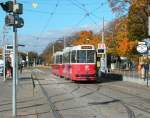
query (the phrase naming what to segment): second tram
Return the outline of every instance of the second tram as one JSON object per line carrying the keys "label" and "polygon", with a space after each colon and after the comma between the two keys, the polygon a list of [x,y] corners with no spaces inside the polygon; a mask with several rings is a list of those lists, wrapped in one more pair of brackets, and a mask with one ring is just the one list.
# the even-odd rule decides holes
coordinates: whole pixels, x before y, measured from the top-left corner
{"label": "second tram", "polygon": [[53,74],[58,76],[62,77],[63,68],[62,63],[62,53],[63,52],[59,51],[57,52],[53,55],[53,59],[52,72]]}

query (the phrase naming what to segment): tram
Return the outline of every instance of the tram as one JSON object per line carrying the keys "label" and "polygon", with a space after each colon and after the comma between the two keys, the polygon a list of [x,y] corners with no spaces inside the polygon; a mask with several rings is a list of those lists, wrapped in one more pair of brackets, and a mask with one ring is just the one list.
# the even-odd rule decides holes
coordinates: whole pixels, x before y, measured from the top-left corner
{"label": "tram", "polygon": [[62,77],[63,68],[62,63],[62,52],[61,51],[57,51],[53,56],[53,61],[52,68],[52,72],[53,74],[58,76],[61,77]]}
{"label": "tram", "polygon": [[95,81],[96,79],[96,50],[94,46],[92,45],[77,45],[79,46],[75,46],[71,48],[70,53],[71,57],[70,66],[70,79],[74,81]]}
{"label": "tram", "polygon": [[62,52],[56,52],[54,55],[54,64],[52,66],[52,70],[53,74],[57,75],[58,76],[63,77],[67,79],[71,79],[73,81],[96,81],[96,50],[94,46],[92,45],[77,45],[79,46],[68,47],[64,48]]}

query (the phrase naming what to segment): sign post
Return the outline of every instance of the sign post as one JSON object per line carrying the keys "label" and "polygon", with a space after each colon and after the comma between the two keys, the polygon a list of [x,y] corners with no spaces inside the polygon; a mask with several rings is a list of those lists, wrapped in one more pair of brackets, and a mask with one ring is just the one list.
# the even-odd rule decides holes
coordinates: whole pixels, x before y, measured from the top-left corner
{"label": "sign post", "polygon": [[[148,48],[145,42],[138,42],[138,44],[136,48],[139,53],[142,54],[146,54],[148,60]],[[147,88],[148,86],[148,74],[149,66],[147,62],[144,64],[145,73],[143,74],[145,75],[144,79],[144,81],[146,77],[147,80]]]}

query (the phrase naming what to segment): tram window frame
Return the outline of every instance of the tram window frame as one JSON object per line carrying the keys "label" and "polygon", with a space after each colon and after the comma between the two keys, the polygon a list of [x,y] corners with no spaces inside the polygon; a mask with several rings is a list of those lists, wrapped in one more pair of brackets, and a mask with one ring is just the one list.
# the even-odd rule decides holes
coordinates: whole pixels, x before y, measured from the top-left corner
{"label": "tram window frame", "polygon": [[66,53],[64,53],[63,56],[63,63],[66,63]]}
{"label": "tram window frame", "polygon": [[70,52],[67,52],[63,54],[63,63],[70,63]]}
{"label": "tram window frame", "polygon": [[66,54],[66,63],[69,63],[70,61],[70,53],[68,51]]}
{"label": "tram window frame", "polygon": [[59,55],[56,55],[56,64],[60,63],[59,62]]}
{"label": "tram window frame", "polygon": [[[86,59],[87,51],[86,50],[77,50],[77,63],[87,63],[87,61],[86,60],[87,58]],[[85,54],[82,53],[80,52],[84,52]],[[83,57],[82,60],[81,57]],[[83,56],[84,56],[84,57]],[[83,58],[84,58],[84,59]]]}
{"label": "tram window frame", "polygon": [[59,58],[59,63],[62,63],[62,55],[60,55]]}
{"label": "tram window frame", "polygon": [[76,61],[76,50],[73,50],[71,53],[71,61],[72,63],[76,63],[77,59]]}
{"label": "tram window frame", "polygon": [[[87,50],[87,63],[95,63],[95,53],[96,53],[95,50]],[[88,54],[89,53],[92,52],[92,54]],[[91,56],[92,56],[92,57]],[[90,58],[91,57],[91,58]]]}

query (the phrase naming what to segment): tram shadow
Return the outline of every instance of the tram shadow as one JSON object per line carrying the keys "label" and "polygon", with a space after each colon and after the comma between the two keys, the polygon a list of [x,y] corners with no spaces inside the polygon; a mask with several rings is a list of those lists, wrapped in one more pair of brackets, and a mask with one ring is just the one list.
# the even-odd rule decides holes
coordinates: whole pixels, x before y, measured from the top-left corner
{"label": "tram shadow", "polygon": [[91,80],[87,81],[89,80],[85,81],[72,81],[79,84],[91,84],[104,83],[118,81],[122,81],[123,80],[123,76],[121,74],[109,73],[106,74],[102,73],[101,76],[97,76],[96,81],[89,81]]}
{"label": "tram shadow", "polygon": [[108,74],[102,73],[101,76],[97,76],[97,82],[99,83],[104,82],[102,83],[107,82],[120,81],[124,80],[123,79],[123,76],[121,74],[111,73],[106,73]]}

